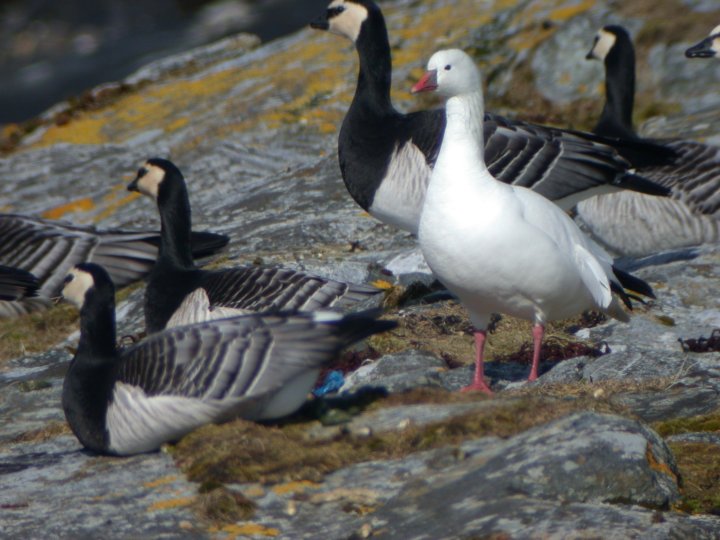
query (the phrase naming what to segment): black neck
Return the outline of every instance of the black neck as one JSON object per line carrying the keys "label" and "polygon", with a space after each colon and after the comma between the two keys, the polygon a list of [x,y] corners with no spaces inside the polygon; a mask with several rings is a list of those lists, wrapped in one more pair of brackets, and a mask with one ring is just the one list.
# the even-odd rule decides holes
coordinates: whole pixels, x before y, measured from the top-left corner
{"label": "black neck", "polygon": [[633,45],[627,36],[618,35],[615,44],[609,52],[605,59],[606,79],[606,102],[599,121],[594,131],[601,135],[628,138],[636,137],[633,127],[632,121],[635,87],[635,55]]}
{"label": "black neck", "polygon": [[116,337],[115,306],[113,292],[92,294],[87,297],[80,313],[80,338],[77,352],[77,356],[94,363],[103,363],[110,362],[116,357]]}
{"label": "black neck", "polygon": [[166,265],[176,268],[191,269],[195,268],[192,256],[191,241],[191,210],[186,187],[183,181],[170,186],[171,189],[162,190],[158,198],[158,204],[161,221],[161,242],[157,264],[161,266]]}
{"label": "black neck", "polygon": [[380,115],[395,112],[390,97],[392,70],[391,52],[385,22],[383,16],[379,10],[372,10],[365,21],[356,41],[356,47],[360,62],[357,85],[351,109],[358,109]]}

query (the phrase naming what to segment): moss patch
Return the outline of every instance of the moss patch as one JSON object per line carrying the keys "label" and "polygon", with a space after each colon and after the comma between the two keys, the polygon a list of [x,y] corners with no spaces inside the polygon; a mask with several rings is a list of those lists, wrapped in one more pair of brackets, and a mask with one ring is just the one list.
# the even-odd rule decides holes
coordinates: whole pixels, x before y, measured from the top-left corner
{"label": "moss patch", "polygon": [[[434,304],[417,310],[408,310],[389,314],[384,317],[398,322],[398,328],[372,337],[367,341],[373,350],[380,354],[396,353],[411,347],[433,353],[443,358],[452,367],[474,362],[474,347],[473,328],[463,307],[455,301]],[[504,316],[490,326],[488,339],[486,343],[486,358],[490,361],[512,361],[529,364],[531,358],[532,324],[527,321]],[[547,325],[541,358],[558,360],[588,354],[596,356],[600,353],[599,346],[582,341],[569,332],[594,326],[603,321],[603,317],[587,313],[568,320],[554,322]]]}
{"label": "moss patch", "polygon": [[200,494],[195,504],[197,511],[202,518],[215,524],[232,523],[239,521],[244,521],[250,519],[254,514],[256,506],[255,503],[237,491],[232,491],[222,486],[218,486],[210,489],[201,485]]}
{"label": "moss patch", "polygon": [[41,428],[32,430],[21,433],[9,441],[10,444],[23,443],[37,443],[44,442],[59,436],[72,433],[67,423],[63,421],[53,421]]}
{"label": "moss patch", "polygon": [[661,436],[666,437],[685,433],[702,432],[720,432],[720,410],[710,414],[702,415],[689,418],[678,418],[657,422],[652,426]]}
{"label": "moss patch", "polygon": [[675,506],[680,510],[691,513],[711,513],[720,516],[720,452],[717,444],[711,444],[688,442],[671,442],[669,445],[675,456],[682,481],[681,491],[683,499]]}
{"label": "moss patch", "polygon": [[[681,478],[681,486],[682,500],[675,506],[679,510],[692,513],[709,513],[720,515],[720,449],[717,444],[710,444],[698,442],[669,442],[668,444],[675,456]],[[678,418],[654,423],[652,427],[664,437],[686,433],[705,432],[713,432],[720,433],[720,409],[712,413],[688,418]]]}
{"label": "moss patch", "polygon": [[[560,400],[528,396],[518,399],[496,399],[488,408],[438,423],[422,426],[408,426],[405,430],[359,436],[341,432],[329,440],[309,440],[306,434],[314,420],[297,420],[279,425],[265,425],[239,420],[222,425],[206,426],[187,436],[171,450],[178,464],[191,480],[206,485],[219,485],[232,482],[257,482],[268,484],[297,481],[320,482],[326,474],[348,465],[369,460],[399,458],[411,453],[459,443],[470,438],[492,435],[507,437],[577,410],[579,405],[606,411],[613,409],[606,401]],[[424,390],[394,395],[375,401],[368,410],[402,404],[470,402],[486,400],[485,396],[455,393],[433,390]]]}
{"label": "moss patch", "polygon": [[77,309],[68,305],[57,305],[48,310],[35,312],[18,317],[0,319],[0,362],[20,356],[46,351],[78,328],[78,321],[79,315]]}

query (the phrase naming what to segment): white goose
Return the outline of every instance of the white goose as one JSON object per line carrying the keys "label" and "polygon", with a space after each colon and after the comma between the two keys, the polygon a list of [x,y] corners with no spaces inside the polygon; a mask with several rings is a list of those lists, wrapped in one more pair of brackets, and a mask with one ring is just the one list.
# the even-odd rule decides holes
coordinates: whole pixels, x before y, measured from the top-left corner
{"label": "white goose", "polygon": [[499,182],[489,172],[483,159],[483,100],[480,75],[471,58],[462,51],[454,49],[437,52],[428,62],[428,71],[413,88],[413,92],[435,90],[448,98],[446,106],[447,124],[436,164],[432,174],[419,225],[419,242],[426,260],[435,274],[460,300],[468,310],[475,328],[476,370],[473,383],[464,389],[492,392],[483,377],[483,352],[487,326],[492,313],[503,313],[533,321],[534,353],[529,381],[537,378],[541,343],[546,321],[567,318],[588,309],[597,309],[619,320],[627,321],[629,317],[611,291],[617,291],[628,304],[619,279],[613,272],[611,258],[598,246],[588,239],[562,210],[547,199],[529,189]]}

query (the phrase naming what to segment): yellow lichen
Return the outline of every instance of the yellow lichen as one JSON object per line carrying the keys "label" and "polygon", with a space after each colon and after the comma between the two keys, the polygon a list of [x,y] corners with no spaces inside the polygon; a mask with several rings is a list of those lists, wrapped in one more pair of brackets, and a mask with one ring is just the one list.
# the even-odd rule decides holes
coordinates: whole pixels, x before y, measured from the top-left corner
{"label": "yellow lichen", "polygon": [[556,9],[551,12],[549,16],[550,19],[557,22],[561,22],[566,21],[593,8],[596,4],[595,0],[587,0],[585,1],[574,5],[564,6]]}
{"label": "yellow lichen", "polygon": [[262,525],[253,523],[244,523],[242,524],[236,524],[226,525],[221,528],[213,527],[210,528],[210,532],[221,532],[227,534],[231,538],[240,538],[257,536],[270,537],[279,536],[280,532],[277,528],[266,527]]}
{"label": "yellow lichen", "polygon": [[372,282],[371,285],[377,288],[385,290],[392,289],[393,287],[392,283],[389,282],[385,280],[379,279]]}
{"label": "yellow lichen", "polygon": [[152,481],[144,482],[143,486],[147,488],[153,488],[172,483],[178,479],[178,475],[167,475]]}
{"label": "yellow lichen", "polygon": [[319,488],[320,484],[311,481],[304,480],[300,481],[294,481],[283,484],[275,485],[272,489],[276,494],[281,495],[300,492],[301,493],[308,489],[312,489]]}
{"label": "yellow lichen", "polygon": [[43,218],[55,220],[60,219],[68,213],[75,212],[84,212],[92,210],[95,206],[94,201],[88,197],[84,197],[69,202],[53,208],[49,209],[42,213]]}
{"label": "yellow lichen", "polygon": [[159,511],[177,508],[191,505],[195,501],[195,497],[178,497],[180,498],[168,499],[154,502],[153,504],[148,507],[147,511],[150,512]]}

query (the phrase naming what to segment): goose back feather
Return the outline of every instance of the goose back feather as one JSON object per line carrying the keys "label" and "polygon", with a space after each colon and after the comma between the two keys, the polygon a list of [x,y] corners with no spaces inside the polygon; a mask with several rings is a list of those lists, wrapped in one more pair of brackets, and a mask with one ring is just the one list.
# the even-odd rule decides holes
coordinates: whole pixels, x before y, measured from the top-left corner
{"label": "goose back feather", "polygon": [[[37,297],[11,302],[0,301],[0,317],[13,316],[48,307],[52,299],[60,293],[64,277],[73,265],[87,261],[102,264],[110,274],[116,286],[121,287],[144,277],[154,266],[160,240],[159,233],[148,231],[131,231],[112,229],[101,230],[90,226],[78,226],[62,221],[53,221],[17,214],[0,214],[0,264],[25,270],[37,277],[40,285]],[[194,256],[201,257],[217,252],[227,244],[228,236],[200,231],[192,236],[192,250]]]}
{"label": "goose back feather", "polygon": [[35,296],[39,287],[39,283],[36,277],[24,270],[0,265],[0,300],[11,302],[19,300],[23,298]]}

